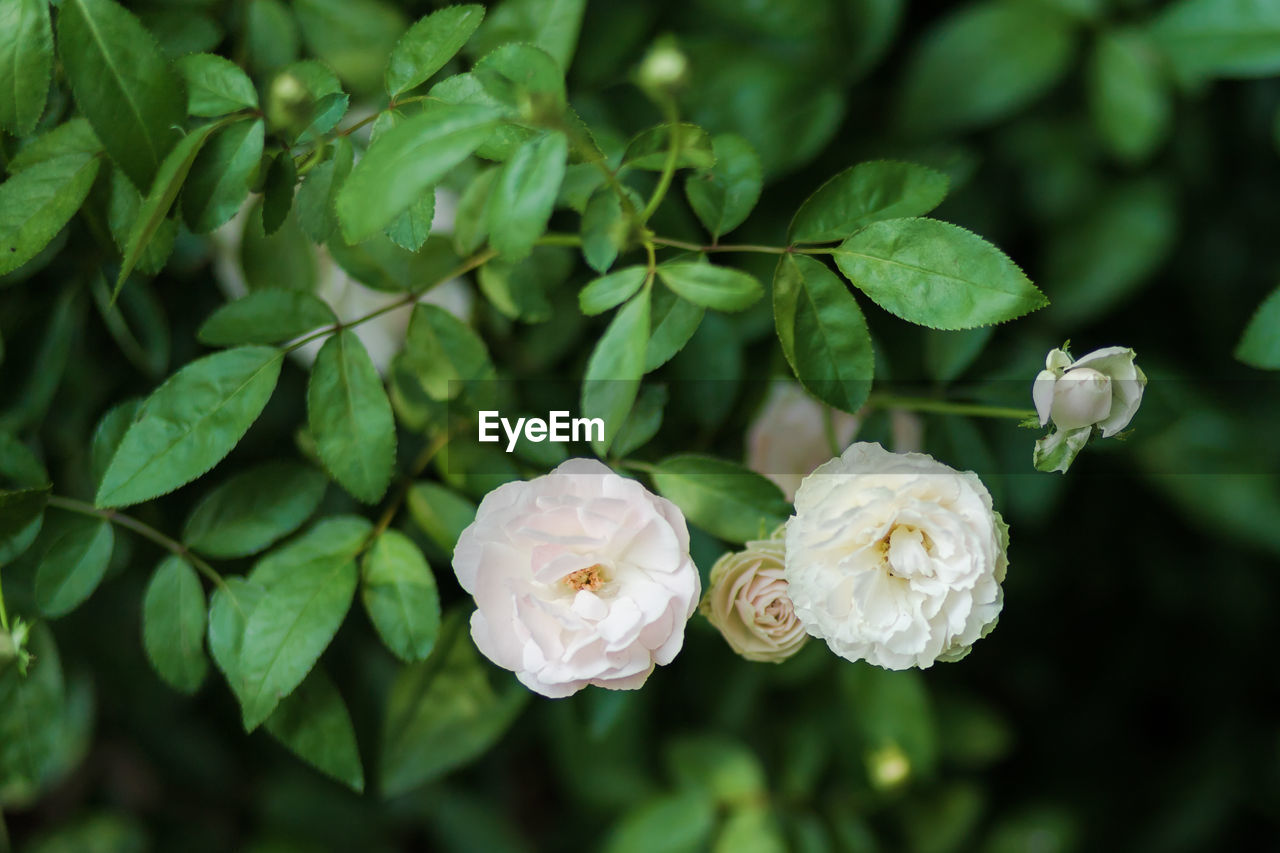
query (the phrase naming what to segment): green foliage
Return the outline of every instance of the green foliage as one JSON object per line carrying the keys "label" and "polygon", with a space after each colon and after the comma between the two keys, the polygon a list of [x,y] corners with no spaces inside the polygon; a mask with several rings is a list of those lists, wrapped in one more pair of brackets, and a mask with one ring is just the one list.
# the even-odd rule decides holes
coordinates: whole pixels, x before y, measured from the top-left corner
{"label": "green foliage", "polygon": [[740,137],[732,134],[723,134],[712,139],[712,152],[715,162],[712,167],[688,177],[685,184],[686,197],[698,218],[714,239],[735,229],[748,217],[760,196],[763,180],[762,166],[750,144]]}
{"label": "green foliage", "polygon": [[514,683],[495,691],[486,668],[463,631],[465,614],[455,611],[446,617],[433,653],[425,662],[406,666],[392,685],[381,747],[380,789],[384,795],[395,796],[409,791],[470,760],[494,744],[522,711],[529,694]]}
{"label": "green foliage", "polygon": [[265,722],[265,728],[288,749],[313,766],[357,792],[364,791],[364,776],[353,725],[347,708],[333,681],[319,668],[311,671],[294,692],[285,698]]}
{"label": "green foliage", "polygon": [[95,501],[100,506],[129,506],[167,493],[204,474],[230,452],[258,416],[273,391],[280,370],[282,353],[267,347],[244,346],[207,356],[184,367],[147,398],[121,441],[103,477]]}
{"label": "green foliage", "polygon": [[389,485],[394,463],[396,440],[392,411],[375,366],[357,336],[348,329],[328,338],[316,358],[307,392],[308,423],[320,458],[333,477],[357,499],[371,504],[379,500]]}
{"label": "green foliage", "polygon": [[874,368],[874,356],[865,321],[856,301],[843,283],[827,266],[811,257],[802,255],[787,255],[780,260],[773,283],[774,314],[778,337],[784,354],[800,382],[816,396],[836,408],[850,412],[856,412],[869,395]]}
{"label": "green foliage", "polygon": [[985,125],[1002,118],[1039,97],[1052,87],[1068,68],[1074,46],[1074,27],[1069,19],[1041,5],[1010,0],[982,0],[964,5],[934,25],[918,46],[908,66],[899,97],[899,122],[911,132],[924,135]]}
{"label": "green foliage", "polygon": [[440,605],[434,577],[428,564],[419,550],[408,537],[394,530],[389,530],[380,534],[369,548],[362,562],[361,587],[363,602],[371,620],[389,649],[405,662],[426,660],[434,647],[440,627]]}
{"label": "green foliage", "polygon": [[768,537],[790,514],[790,507],[780,490],[771,482],[758,474],[726,460],[691,454],[670,457],[659,463],[653,473],[654,484],[660,493],[678,506],[693,524],[726,541],[739,542]]}
{"label": "green foliage", "polygon": [[1234,353],[1237,359],[1251,366],[1263,369],[1280,369],[1280,289],[1271,293],[1258,307],[1247,325]]}
{"label": "green foliage", "polygon": [[0,90],[0,126],[19,136],[30,135],[44,110],[48,94],[53,62],[53,45],[49,7],[43,0],[17,0],[0,11],[0,67],[12,69],[12,75]]}
{"label": "green foliage", "polygon": [[851,235],[835,252],[835,261],[843,274],[882,308],[906,320],[935,329],[961,329],[1007,321],[1044,306],[1048,302],[1015,263],[995,247],[975,235],[956,226],[930,219],[895,219],[875,223]]}
{"label": "green foliage", "polygon": [[257,109],[259,101],[251,79],[236,64],[220,56],[211,54],[191,54],[179,58],[175,64],[183,79],[187,95],[188,113],[194,116],[216,117],[244,109]]}
{"label": "green foliage", "polygon": [[336,199],[338,217],[347,241],[356,242],[371,236],[388,225],[420,197],[434,188],[445,175],[479,146],[492,130],[497,116],[492,109],[467,105],[438,107],[403,122],[379,138],[353,170]]}
{"label": "green foliage", "polygon": [[325,493],[325,477],[315,469],[290,461],[267,462],[246,470],[226,480],[211,491],[192,509],[183,529],[182,539],[186,545],[202,554],[216,558],[242,557],[257,553],[299,528],[317,509]]}
{"label": "green foliage", "polygon": [[595,348],[588,363],[582,387],[581,407],[585,417],[603,419],[605,425],[603,438],[592,441],[596,452],[604,455],[635,400],[644,371],[650,321],[650,292],[646,288],[628,301],[614,316]]}
{"label": "green foliage", "polygon": [[936,208],[946,196],[949,182],[944,174],[916,164],[890,161],[873,161],[854,166],[830,179],[803,203],[790,224],[789,236],[793,243],[820,243],[840,240],[872,222],[895,218],[921,216]]}
{"label": "green foliage", "polygon": [[28,166],[0,184],[0,275],[17,269],[37,255],[55,237],[84,201],[99,171],[100,158],[90,153],[70,153],[40,161]]}
{"label": "green foliage", "polygon": [[58,19],[58,51],[77,104],[111,157],[141,192],[149,190],[171,148],[177,143],[184,115],[179,81],[171,73],[155,39],[132,14],[110,0],[71,0],[60,7]]}
{"label": "green foliage", "polygon": [[156,672],[174,689],[184,693],[194,693],[207,675],[208,663],[203,650],[207,613],[205,595],[194,569],[180,557],[171,556],[160,562],[152,576],[143,599],[142,630],[144,648]]}
{"label": "green foliage", "polygon": [[[268,719],[282,700],[301,684],[333,637],[351,605],[357,581],[356,557],[370,528],[364,519],[338,516],[317,523],[306,534],[258,561],[246,581],[262,591],[259,600],[250,606],[240,599],[244,622],[242,639],[232,662],[223,665],[229,682],[242,684],[241,700],[245,729],[251,731]],[[211,646],[214,624],[211,618]]]}
{"label": "green foliage", "polygon": [[438,71],[464,47],[484,18],[484,7],[472,4],[446,7],[419,20],[400,38],[390,56],[385,75],[385,84],[388,95],[393,99],[423,83]]}

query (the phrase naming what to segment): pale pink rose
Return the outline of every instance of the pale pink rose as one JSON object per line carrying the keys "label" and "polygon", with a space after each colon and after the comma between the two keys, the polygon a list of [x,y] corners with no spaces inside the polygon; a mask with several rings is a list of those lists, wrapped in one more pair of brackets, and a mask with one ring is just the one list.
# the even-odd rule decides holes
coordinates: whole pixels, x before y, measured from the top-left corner
{"label": "pale pink rose", "polygon": [[704,615],[721,633],[732,649],[747,660],[780,663],[796,653],[809,637],[795,615],[784,576],[785,546],[779,532],[772,539],[747,542],[743,550],[724,554],[714,565],[710,574],[709,589],[700,606]]}
{"label": "pale pink rose", "polygon": [[826,419],[830,416],[837,446],[842,448],[852,441],[859,427],[860,419],[853,415],[831,409],[814,399],[797,382],[775,381],[772,385],[763,407],[749,428],[747,436],[747,466],[771,480],[781,488],[788,500],[792,499],[803,478],[824,462],[831,458],[832,448],[827,432]]}
{"label": "pale pink rose", "polygon": [[697,606],[701,581],[689,553],[689,535],[679,508],[593,459],[572,459],[535,480],[506,483],[484,497],[473,523],[461,533],[452,563],[460,584],[477,601],[470,628],[477,648],[494,663],[512,671],[531,690],[552,698],[569,696],[590,684],[610,689],[638,689],[656,666],[670,663],[682,647],[685,625]]}

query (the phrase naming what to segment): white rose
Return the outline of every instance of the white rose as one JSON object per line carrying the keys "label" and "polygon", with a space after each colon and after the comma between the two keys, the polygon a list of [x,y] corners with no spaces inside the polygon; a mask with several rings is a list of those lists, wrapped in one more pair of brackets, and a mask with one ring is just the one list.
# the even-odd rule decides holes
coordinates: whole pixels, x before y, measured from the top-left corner
{"label": "white rose", "polygon": [[974,473],[957,471],[921,453],[894,454],[875,444],[859,442],[820,467],[804,480],[796,496],[795,513],[786,526],[786,576],[795,612],[810,634],[825,640],[835,653],[849,660],[863,660],[888,669],[929,666],[937,660],[950,661],[963,657],[973,643],[992,629],[1003,604],[1002,582],[1007,568],[1007,528],[993,506],[989,492]]}
{"label": "white rose", "polygon": [[1140,406],[1147,378],[1136,364],[1134,350],[1120,347],[1106,347],[1074,361],[1064,349],[1051,349],[1046,358],[1046,369],[1039,372],[1033,384],[1032,395],[1041,427],[1053,422],[1055,430],[1037,442],[1033,458],[1035,467],[1039,470],[1065,472],[1096,429],[1102,437],[1110,437],[1127,426]]}
{"label": "white rose", "polygon": [[1141,403],[1146,377],[1136,365],[1134,350],[1122,347],[1107,347],[1093,352],[1073,362],[1069,354],[1061,349],[1051,350],[1046,359],[1046,368],[1037,375],[1033,387],[1033,398],[1041,426],[1047,425],[1051,420],[1059,429],[1070,430],[1096,426],[1104,437],[1110,437],[1127,426]]}
{"label": "white rose", "polygon": [[[330,305],[341,321],[348,322],[380,308],[394,300],[395,295],[367,287],[346,273],[322,246],[312,246],[317,271],[315,295]],[[248,288],[240,260],[240,244],[254,200],[250,198],[232,220],[212,233],[214,275],[223,293],[230,299],[237,299],[247,294]],[[403,347],[413,305],[407,305],[381,315],[352,329],[365,347],[379,373],[385,375],[392,359]],[[468,322],[473,302],[472,292],[461,279],[452,279],[426,292],[420,300],[443,308]],[[452,230],[456,209],[456,195],[437,189],[432,231],[446,233]],[[311,365],[325,340],[316,340],[297,349],[290,355],[304,364]]]}
{"label": "white rose", "polygon": [[853,438],[859,427],[859,418],[827,407],[813,398],[797,382],[775,381],[772,385],[760,412],[750,426],[747,435],[747,466],[776,483],[790,501],[804,476],[830,457],[831,445],[826,432],[828,416],[838,447],[846,446]]}
{"label": "white rose", "polygon": [[700,606],[704,615],[720,632],[733,650],[748,660],[760,662],[781,662],[796,653],[809,637],[795,615],[788,593],[784,572],[785,547],[781,537],[747,542],[743,551],[725,553],[714,565],[710,574],[709,589]]}
{"label": "white rose", "polygon": [[684,517],[674,504],[647,491],[639,482],[619,476],[597,460],[572,459],[535,480],[506,483],[484,497],[473,523],[461,533],[452,564],[461,586],[476,599],[477,608],[471,620],[472,636],[479,650],[497,665],[513,671],[528,688],[551,698],[568,696],[591,684],[610,689],[638,689],[657,665],[670,663],[682,647],[685,625],[697,606],[701,582],[689,552],[689,537]]}

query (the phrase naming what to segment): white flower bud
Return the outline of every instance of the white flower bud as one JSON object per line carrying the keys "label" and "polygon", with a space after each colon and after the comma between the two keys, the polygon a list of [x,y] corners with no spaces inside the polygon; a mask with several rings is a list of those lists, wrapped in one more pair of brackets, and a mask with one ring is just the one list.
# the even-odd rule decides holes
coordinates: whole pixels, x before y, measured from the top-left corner
{"label": "white flower bud", "polygon": [[796,616],[787,592],[787,583],[784,576],[785,548],[779,532],[772,539],[747,542],[744,551],[725,553],[714,565],[710,574],[710,587],[700,606],[701,611],[720,632],[733,650],[750,661],[779,663],[796,653],[809,637]]}
{"label": "white flower bud", "polygon": [[1097,426],[1103,437],[1109,437],[1127,426],[1140,405],[1146,378],[1134,362],[1135,354],[1130,348],[1110,347],[1097,350],[1073,362],[1067,353],[1059,349],[1052,350],[1046,359],[1046,369],[1038,374],[1033,385],[1033,399],[1041,425],[1047,425],[1050,421],[1061,430],[1072,430]]}
{"label": "white flower bud", "polygon": [[1053,423],[1055,430],[1037,442],[1033,458],[1035,467],[1042,471],[1065,472],[1096,429],[1102,437],[1110,437],[1126,427],[1139,407],[1147,378],[1136,365],[1134,350],[1120,347],[1110,347],[1097,350],[1075,361],[1063,349],[1053,349],[1046,358],[1046,369],[1038,374],[1033,384],[1032,397],[1041,426]]}

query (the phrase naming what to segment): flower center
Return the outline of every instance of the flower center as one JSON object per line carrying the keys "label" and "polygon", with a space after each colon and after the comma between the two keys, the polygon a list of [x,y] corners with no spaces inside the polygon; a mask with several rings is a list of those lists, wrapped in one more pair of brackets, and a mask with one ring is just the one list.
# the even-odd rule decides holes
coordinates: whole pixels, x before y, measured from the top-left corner
{"label": "flower center", "polygon": [[605,583],[605,566],[598,564],[574,571],[563,578],[563,582],[576,592],[586,590],[593,592],[599,589]]}
{"label": "flower center", "polygon": [[912,525],[906,524],[895,524],[888,532],[875,543],[874,547],[888,576],[894,578],[901,578],[921,574],[932,574],[923,563],[932,551],[933,542],[926,532]]}

